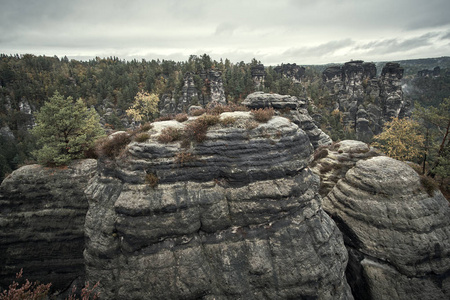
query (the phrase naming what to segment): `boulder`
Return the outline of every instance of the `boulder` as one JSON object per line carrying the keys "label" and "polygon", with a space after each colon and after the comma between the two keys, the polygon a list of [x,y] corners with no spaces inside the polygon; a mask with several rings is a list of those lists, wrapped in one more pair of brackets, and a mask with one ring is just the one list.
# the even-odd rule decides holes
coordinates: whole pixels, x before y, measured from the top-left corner
{"label": "boulder", "polygon": [[347,275],[356,299],[448,299],[450,295],[450,211],[449,204],[440,191],[431,189],[424,179],[405,163],[384,156],[380,156],[365,160],[361,160],[356,163],[355,167],[349,170],[324,199],[324,208],[336,222],[343,233],[346,245],[349,250],[350,260]]}
{"label": "boulder", "polygon": [[[156,141],[164,126],[155,126],[149,133],[151,138],[144,143],[131,143],[123,156],[113,160],[101,159],[99,174],[90,183],[86,190],[90,205],[86,220],[86,247],[85,256],[87,276],[91,281],[100,281],[101,296],[107,299],[316,299],[353,299],[344,276],[347,256],[341,235],[336,226],[321,208],[321,199],[317,193],[320,180],[306,166],[311,161],[312,147],[306,134],[286,118],[275,116],[266,123],[256,123],[249,111],[220,114],[220,119],[235,120],[231,125],[215,125],[208,128],[205,141],[191,144],[190,148],[182,148],[179,141],[163,144]],[[192,116],[183,126],[195,120]],[[149,177],[159,184],[150,184]]]}

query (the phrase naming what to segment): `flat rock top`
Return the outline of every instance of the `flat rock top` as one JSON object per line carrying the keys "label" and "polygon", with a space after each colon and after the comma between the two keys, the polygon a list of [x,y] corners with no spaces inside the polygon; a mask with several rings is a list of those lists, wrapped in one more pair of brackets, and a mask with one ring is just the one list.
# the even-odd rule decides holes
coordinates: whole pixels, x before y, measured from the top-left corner
{"label": "flat rock top", "polygon": [[367,144],[363,142],[354,140],[344,140],[339,142],[340,145],[339,150],[341,150],[344,152],[351,152],[349,151],[358,152],[356,151],[366,152],[370,149],[369,148]]}

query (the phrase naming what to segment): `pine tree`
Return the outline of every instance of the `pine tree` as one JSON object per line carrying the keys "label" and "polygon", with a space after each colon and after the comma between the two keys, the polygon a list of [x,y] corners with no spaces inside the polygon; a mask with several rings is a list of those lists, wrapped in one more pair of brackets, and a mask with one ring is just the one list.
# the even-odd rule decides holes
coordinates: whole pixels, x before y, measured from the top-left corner
{"label": "pine tree", "polygon": [[53,166],[64,165],[68,164],[71,160],[85,157],[85,152],[91,148],[97,138],[104,134],[99,122],[99,117],[94,109],[88,109],[80,98],[75,102],[71,97],[65,98],[57,92],[43,105],[43,106],[36,115],[36,120],[37,126],[32,129],[32,133],[37,139],[37,143],[40,148],[33,153],[40,164]]}

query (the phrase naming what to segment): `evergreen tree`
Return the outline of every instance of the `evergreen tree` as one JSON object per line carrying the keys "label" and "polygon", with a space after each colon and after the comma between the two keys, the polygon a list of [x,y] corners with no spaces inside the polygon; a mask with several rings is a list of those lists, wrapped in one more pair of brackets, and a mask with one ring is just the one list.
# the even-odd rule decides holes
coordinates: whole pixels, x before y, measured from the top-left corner
{"label": "evergreen tree", "polygon": [[99,137],[104,134],[99,122],[99,115],[92,109],[87,109],[83,101],[80,99],[73,101],[72,97],[65,98],[57,92],[42,106],[42,107],[36,115],[37,126],[32,129],[32,133],[37,139],[37,143],[40,149],[33,152],[39,163],[46,165],[64,165],[70,162],[71,160],[85,157],[85,153],[93,146],[95,140]]}

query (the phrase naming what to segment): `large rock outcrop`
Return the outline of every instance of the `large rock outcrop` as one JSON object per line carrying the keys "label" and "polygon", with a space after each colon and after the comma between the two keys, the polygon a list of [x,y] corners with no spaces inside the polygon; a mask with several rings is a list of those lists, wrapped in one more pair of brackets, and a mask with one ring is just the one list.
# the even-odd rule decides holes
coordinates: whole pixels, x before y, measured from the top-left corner
{"label": "large rock outcrop", "polygon": [[[208,129],[205,142],[191,144],[191,148],[183,149],[180,142],[161,144],[156,139],[167,126],[182,128],[196,119],[191,117],[185,124],[174,121],[157,122],[149,132],[151,136],[145,143],[131,143],[123,156],[114,160],[101,160],[99,175],[93,179],[87,189],[90,205],[86,220],[87,241],[85,255],[88,279],[101,281],[101,295],[107,299],[352,299],[344,274],[347,258],[341,235],[334,223],[321,209],[321,200],[317,192],[319,180],[306,166],[310,162],[313,149],[306,134],[286,118],[274,117],[266,123],[256,123],[250,112],[221,113],[220,120],[228,120],[227,125],[214,125]],[[160,182],[155,187],[156,177]]]}
{"label": "large rock outcrop", "polygon": [[324,208],[336,222],[343,233],[350,259],[347,271],[347,277],[356,299],[450,299],[450,211],[449,204],[440,191],[432,191],[417,173],[405,163],[383,156],[367,159],[358,161],[355,167],[349,170],[324,199]]}
{"label": "large rock outcrop", "polygon": [[340,179],[344,178],[347,171],[355,166],[356,162],[380,155],[375,149],[360,141],[350,140],[345,140],[326,146],[319,147],[314,154],[314,160],[310,165],[312,171],[320,177],[320,187],[319,192],[322,197],[325,197],[333,188]]}
{"label": "large rock outcrop", "polygon": [[88,207],[88,202],[83,191],[96,169],[96,160],[84,160],[75,163],[66,168],[55,169],[34,165],[25,166],[15,171],[3,181],[0,187],[0,271],[0,286],[6,288],[15,278],[15,274],[23,268],[25,277],[32,281],[38,280],[43,283],[51,283],[54,291],[61,291],[71,288],[71,283],[77,281],[79,286],[84,284],[85,270],[83,255],[84,245],[84,222]]}
{"label": "large rock outcrop", "polygon": [[317,126],[312,118],[309,114],[306,107],[306,101],[298,99],[297,97],[288,95],[283,95],[260,92],[254,92],[246,97],[242,104],[252,109],[270,108],[271,107],[279,111],[279,113],[288,118],[306,132],[312,144],[315,149],[323,145],[328,145],[332,142],[331,138],[320,129]]}
{"label": "large rock outcrop", "polygon": [[370,140],[374,134],[380,133],[385,122],[389,121],[393,117],[404,117],[410,114],[411,109],[410,104],[403,96],[401,85],[404,70],[396,63],[387,63],[383,68],[380,77],[376,77],[377,71],[374,63],[365,63],[362,61],[352,61],[346,63],[342,66],[336,66],[328,67],[323,73],[323,81],[330,92],[335,104],[333,108],[340,111],[343,116],[343,125],[355,129],[358,139],[365,141]]}

